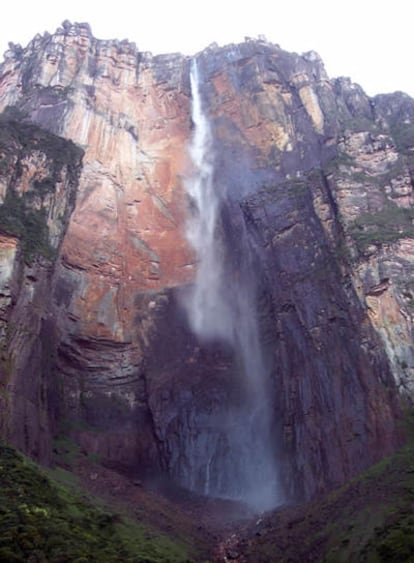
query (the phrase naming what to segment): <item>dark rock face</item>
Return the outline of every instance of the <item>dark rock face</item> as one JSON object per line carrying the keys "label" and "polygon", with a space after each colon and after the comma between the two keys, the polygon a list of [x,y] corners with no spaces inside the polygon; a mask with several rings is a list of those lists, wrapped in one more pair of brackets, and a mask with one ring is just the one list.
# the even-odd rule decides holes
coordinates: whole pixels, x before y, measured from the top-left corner
{"label": "dark rock face", "polygon": [[0,421],[1,435],[31,455],[44,461],[50,459],[53,424],[53,411],[61,398],[53,377],[56,360],[56,333],[50,297],[55,262],[74,207],[82,156],[82,151],[72,143],[30,124],[23,123],[5,114],[0,122],[0,139],[2,204],[0,209],[1,248],[0,261],[1,283],[1,311],[0,328],[1,332]]}
{"label": "dark rock face", "polygon": [[[37,146],[22,159],[19,148],[4,157],[24,172],[12,175],[11,166],[0,164],[3,210],[11,194],[37,193],[26,203],[31,214],[43,209],[48,222],[37,246],[27,247],[25,235],[0,224],[1,294],[0,311],[4,342],[0,429],[20,448],[46,461],[50,453],[50,437],[62,421],[83,448],[100,455],[104,462],[133,474],[163,473],[180,482],[187,471],[196,484],[204,462],[203,451],[220,439],[220,427],[212,425],[238,400],[237,360],[224,343],[201,344],[191,333],[180,303],[197,266],[182,232],[188,208],[181,180],[188,167],[186,149],[191,133],[190,113],[189,60],[179,55],[158,57],[139,52],[131,43],[94,40],[86,24],[66,25],[53,36],[36,37],[27,49],[10,51],[0,73],[0,108],[12,106],[42,128]],[[344,481],[393,449],[397,443],[398,387],[404,395],[412,394],[414,361],[412,334],[414,244],[412,201],[414,101],[401,94],[370,99],[348,79],[329,80],[317,54],[293,55],[260,40],[240,45],[208,49],[198,56],[204,103],[211,122],[215,146],[215,180],[223,193],[221,234],[227,259],[226,272],[230,290],[245,273],[245,250],[252,256],[255,283],[249,285],[254,293],[274,413],[274,437],[269,445],[280,460],[280,472],[287,497],[310,497]],[[40,146],[51,138],[71,157],[60,164],[61,183],[44,181],[55,177],[56,159]],[[55,138],[45,129],[70,139],[86,149],[80,179],[80,154],[69,141]],[[31,264],[24,263],[25,248]],[[58,254],[48,255],[49,246]]]}
{"label": "dark rock face", "polygon": [[374,420],[380,418],[388,419],[392,429],[394,383],[388,367],[387,359],[377,335],[367,322],[365,313],[352,286],[349,272],[342,271],[338,262],[339,247],[329,242],[319,219],[312,209],[312,198],[315,192],[327,196],[322,176],[306,179],[306,191],[298,184],[290,191],[279,185],[249,198],[243,206],[262,259],[263,269],[262,304],[261,309],[268,352],[272,356],[275,409],[282,427],[282,440],[279,446],[285,461],[286,485],[291,495],[300,497],[312,495],[344,481],[364,467],[368,455],[374,459],[378,452],[386,453],[394,431],[375,430]]}

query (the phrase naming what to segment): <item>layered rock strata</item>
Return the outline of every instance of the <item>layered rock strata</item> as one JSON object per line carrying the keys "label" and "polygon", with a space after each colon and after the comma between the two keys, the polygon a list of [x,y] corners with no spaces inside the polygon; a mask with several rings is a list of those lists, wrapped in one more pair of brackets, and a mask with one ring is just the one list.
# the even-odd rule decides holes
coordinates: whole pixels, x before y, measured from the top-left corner
{"label": "layered rock strata", "polygon": [[[205,110],[210,117],[215,147],[215,180],[223,191],[221,235],[226,247],[228,285],[239,283],[246,244],[254,257],[261,338],[269,369],[274,408],[274,444],[288,497],[309,497],[345,480],[391,450],[396,445],[397,385],[406,396],[412,392],[412,291],[410,277],[413,257],[412,193],[414,101],[402,94],[369,99],[359,87],[344,79],[329,80],[317,54],[295,55],[262,41],[248,41],[243,44],[208,48],[198,56]],[[37,36],[25,49],[11,45],[0,73],[0,109],[14,108],[24,120],[73,142],[85,151],[74,208],[64,207],[63,230],[48,218],[49,244],[59,251],[57,261],[40,256],[36,248],[31,268],[37,271],[47,259],[48,275],[29,314],[48,319],[30,337],[19,314],[28,298],[15,290],[15,264],[23,264],[21,234],[2,228],[4,331],[18,325],[20,338],[14,350],[35,350],[23,366],[12,395],[10,384],[2,398],[16,414],[25,380],[44,381],[40,386],[50,398],[47,408],[39,408],[38,400],[29,400],[37,426],[49,435],[61,423],[82,446],[118,468],[129,472],[166,473],[179,481],[183,472],[191,471],[195,437],[201,437],[207,448],[220,430],[209,423],[237,399],[237,360],[220,342],[205,346],[192,335],[180,303],[197,267],[183,232],[189,210],[181,181],[189,167],[186,149],[191,133],[189,72],[190,60],[180,55],[152,56],[128,42],[95,40],[86,24],[65,24],[53,35]],[[47,458],[50,446],[28,427],[24,441],[13,429],[14,442],[34,455]],[[40,181],[50,173],[42,171],[46,157],[34,154],[26,168]],[[0,414],[3,426],[18,427],[18,420]],[[74,183],[69,179],[64,189],[69,203]],[[2,189],[5,206],[9,179]],[[18,198],[28,188],[17,188]],[[8,358],[12,344],[6,338]]]}

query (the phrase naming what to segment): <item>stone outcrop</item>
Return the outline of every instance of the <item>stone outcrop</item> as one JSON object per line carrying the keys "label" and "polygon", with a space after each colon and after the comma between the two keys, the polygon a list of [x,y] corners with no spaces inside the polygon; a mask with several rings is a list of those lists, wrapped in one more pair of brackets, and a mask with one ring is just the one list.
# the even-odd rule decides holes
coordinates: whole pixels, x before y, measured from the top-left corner
{"label": "stone outcrop", "polygon": [[[4,335],[1,428],[20,448],[46,460],[50,452],[50,435],[63,428],[88,451],[98,454],[105,463],[128,472],[166,473],[179,481],[184,472],[194,470],[194,460],[221,432],[213,423],[237,398],[237,360],[221,343],[201,344],[191,333],[180,303],[197,267],[183,233],[188,207],[181,180],[190,168],[186,150],[191,133],[189,59],[180,55],[151,56],[128,42],[95,40],[86,24],[65,24],[53,35],[38,36],[24,49],[12,45],[0,70],[0,109],[47,143],[53,138],[69,160],[57,159],[61,174],[56,182],[48,152],[42,147],[8,154],[18,175],[0,161],[1,215],[10,193],[46,218],[41,245],[31,249],[25,264],[25,235],[1,224],[1,318]],[[261,338],[269,369],[274,408],[274,442],[287,497],[308,497],[344,481],[392,449],[397,442],[397,386],[408,397],[413,387],[412,304],[413,230],[412,194],[414,101],[401,94],[371,98],[347,79],[329,80],[317,54],[293,55],[263,41],[248,41],[243,44],[208,48],[198,56],[205,108],[210,117],[214,138],[216,179],[225,195],[220,229],[228,257],[228,285],[238,283],[246,247],[254,257]],[[80,171],[80,153],[72,143],[84,149],[83,165]],[[34,424],[23,426],[22,413]]]}

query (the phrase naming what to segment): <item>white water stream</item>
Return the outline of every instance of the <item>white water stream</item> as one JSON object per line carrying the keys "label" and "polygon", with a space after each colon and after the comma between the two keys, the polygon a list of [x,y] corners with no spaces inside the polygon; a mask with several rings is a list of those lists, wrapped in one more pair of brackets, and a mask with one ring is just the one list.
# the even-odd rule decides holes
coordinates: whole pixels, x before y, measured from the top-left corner
{"label": "white water stream", "polygon": [[191,70],[192,118],[195,127],[190,149],[190,154],[194,170],[192,176],[186,183],[186,188],[194,205],[194,212],[187,225],[187,237],[196,252],[198,263],[195,283],[188,305],[189,319],[194,333],[204,338],[220,338],[227,340],[232,332],[232,316],[229,309],[229,305],[222,292],[223,278],[223,266],[221,258],[222,252],[220,241],[216,238],[217,223],[220,206],[220,195],[215,189],[213,178],[214,171],[213,142],[210,125],[203,111],[199,86],[198,69],[194,62]]}
{"label": "white water stream", "polygon": [[[224,194],[218,192],[214,180],[214,153],[212,130],[203,108],[198,67],[194,59],[191,71],[192,115],[194,131],[190,149],[193,173],[185,184],[192,204],[192,212],[187,227],[187,237],[194,249],[198,260],[195,282],[185,304],[190,325],[194,333],[203,341],[213,340],[226,342],[234,352],[240,374],[240,387],[246,389],[241,405],[227,407],[226,412],[212,414],[208,426],[222,435],[215,442],[204,439],[195,449],[198,459],[204,454],[205,477],[201,492],[209,495],[245,501],[259,511],[272,508],[281,502],[279,492],[275,454],[275,445],[272,440],[271,424],[271,407],[266,386],[268,379],[260,346],[256,307],[253,289],[248,281],[241,279],[232,287],[228,288],[228,274],[226,270],[224,241],[219,232],[218,225]],[[246,244],[246,261],[250,258]],[[191,488],[191,476],[187,481]]]}

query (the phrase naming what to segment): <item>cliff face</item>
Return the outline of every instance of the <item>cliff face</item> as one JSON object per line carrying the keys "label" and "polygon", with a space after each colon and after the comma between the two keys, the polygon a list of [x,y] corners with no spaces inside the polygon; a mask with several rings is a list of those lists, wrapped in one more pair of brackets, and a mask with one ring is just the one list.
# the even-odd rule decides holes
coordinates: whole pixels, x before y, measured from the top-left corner
{"label": "cliff face", "polygon": [[149,326],[138,326],[144,316],[137,303],[140,292],[156,292],[166,287],[185,281],[191,276],[191,257],[183,236],[184,208],[179,176],[184,169],[185,145],[189,135],[189,105],[186,67],[181,56],[159,57],[154,60],[127,43],[97,41],[91,35],[88,27],[83,25],[63,28],[54,36],[36,37],[23,54],[18,50],[6,59],[1,90],[2,106],[17,104],[29,119],[43,127],[72,140],[85,149],[75,211],[71,218],[55,271],[53,286],[54,317],[58,334],[56,368],[63,386],[65,397],[59,419],[88,420],[81,438],[89,444],[88,424],[103,426],[107,432],[101,437],[91,434],[94,446],[104,456],[135,466],[137,451],[150,460],[160,457],[155,453],[147,455],[146,446],[137,444],[137,434],[154,449],[151,423],[147,423],[147,400],[144,381],[141,375],[144,343]]}
{"label": "cliff face", "polygon": [[[131,472],[161,470],[180,482],[197,481],[205,461],[201,453],[220,441],[220,417],[237,398],[237,362],[225,345],[200,343],[190,332],[181,304],[195,271],[194,255],[186,242],[183,229],[188,211],[182,180],[189,167],[186,148],[191,137],[189,60],[179,55],[151,57],[128,42],[96,41],[85,24],[66,24],[52,36],[37,36],[24,50],[16,46],[7,53],[0,75],[0,110],[13,106],[21,119],[12,126],[27,128],[45,142],[54,139],[65,157],[56,182],[46,182],[54,165],[46,149],[28,144],[7,156],[14,166],[4,167],[1,214],[11,196],[48,219],[41,244],[25,259],[25,237],[7,225],[1,225],[1,322],[5,337],[3,355],[1,427],[21,448],[47,460],[50,436],[63,423],[83,447],[100,455],[105,462]],[[316,53],[299,56],[257,40],[236,46],[208,49],[198,56],[203,100],[211,122],[215,149],[215,180],[222,191],[221,234],[228,257],[226,273],[230,285],[238,283],[246,247],[254,256],[256,298],[262,344],[269,369],[274,419],[274,444],[286,495],[309,497],[352,476],[394,447],[397,385],[405,395],[412,393],[412,270],[414,257],[412,195],[414,101],[402,94],[368,99],[359,87],[343,79],[330,82]],[[85,150],[80,171],[80,153],[71,142]],[[46,241],[57,253],[43,252]],[[22,425],[22,412],[33,424]]]}
{"label": "cliff face", "polygon": [[0,210],[1,247],[0,254],[0,331],[1,335],[0,434],[31,455],[46,461],[50,458],[52,429],[49,416],[58,402],[58,390],[54,383],[55,355],[53,310],[50,300],[51,282],[57,257],[74,207],[83,152],[73,144],[31,124],[23,124],[10,112],[5,112],[0,118],[0,179],[2,204]]}

